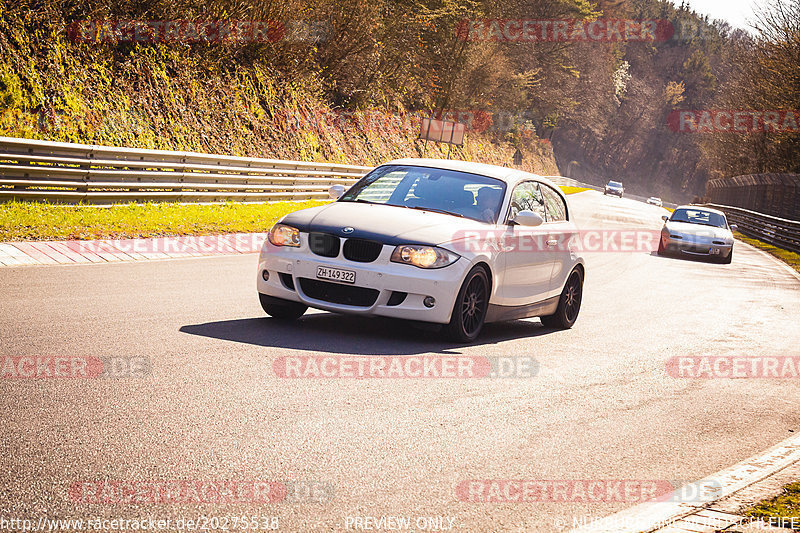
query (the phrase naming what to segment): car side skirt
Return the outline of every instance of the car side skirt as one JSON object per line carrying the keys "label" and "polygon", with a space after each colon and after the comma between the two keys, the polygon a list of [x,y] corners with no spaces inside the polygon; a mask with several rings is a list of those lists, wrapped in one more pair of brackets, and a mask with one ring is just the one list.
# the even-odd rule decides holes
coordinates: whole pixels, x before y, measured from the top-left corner
{"label": "car side skirt", "polygon": [[546,299],[540,302],[518,306],[506,306],[494,304],[489,304],[485,321],[487,322],[494,322],[552,315],[557,311],[560,295]]}

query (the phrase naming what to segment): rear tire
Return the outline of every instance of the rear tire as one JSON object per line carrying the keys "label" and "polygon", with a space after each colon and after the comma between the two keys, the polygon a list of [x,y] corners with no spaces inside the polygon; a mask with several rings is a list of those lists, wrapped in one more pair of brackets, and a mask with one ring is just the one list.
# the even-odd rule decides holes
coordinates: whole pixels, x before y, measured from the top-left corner
{"label": "rear tire", "polygon": [[583,276],[579,270],[576,269],[572,271],[567,280],[561,294],[556,312],[552,315],[540,317],[543,324],[547,327],[559,329],[568,329],[572,327],[577,320],[580,309],[582,298]]}
{"label": "rear tire", "polygon": [[471,343],[478,337],[483,326],[488,308],[489,294],[489,279],[486,270],[480,266],[476,266],[468,273],[456,299],[450,322],[446,327],[446,333],[450,340],[461,343]]}
{"label": "rear tire", "polygon": [[302,304],[266,295],[259,293],[259,300],[264,311],[269,315],[277,319],[284,320],[295,320],[304,314],[308,307]]}

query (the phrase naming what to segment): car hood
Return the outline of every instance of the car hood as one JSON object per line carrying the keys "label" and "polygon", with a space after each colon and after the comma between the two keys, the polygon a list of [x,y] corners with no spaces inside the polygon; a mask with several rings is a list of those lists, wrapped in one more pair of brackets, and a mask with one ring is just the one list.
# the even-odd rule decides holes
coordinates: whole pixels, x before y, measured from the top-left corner
{"label": "car hood", "polygon": [[[486,230],[495,226],[474,220],[433,212],[386,205],[349,202],[334,202],[327,205],[298,211],[288,215],[281,221],[305,232],[325,232],[345,238],[359,238],[377,241],[387,244],[419,244],[438,245],[463,238],[466,231]],[[343,228],[354,228],[351,232],[345,233]]]}
{"label": "car hood", "polygon": [[684,235],[689,235],[697,237],[704,237],[721,240],[732,240],[732,233],[726,228],[713,227],[705,225],[682,222],[671,221],[667,221],[665,226],[669,232]]}

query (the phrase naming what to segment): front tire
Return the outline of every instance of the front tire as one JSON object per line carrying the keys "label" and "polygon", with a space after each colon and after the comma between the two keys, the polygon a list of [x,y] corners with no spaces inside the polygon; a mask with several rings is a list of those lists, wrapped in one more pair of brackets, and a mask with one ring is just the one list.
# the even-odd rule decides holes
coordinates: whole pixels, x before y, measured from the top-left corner
{"label": "front tire", "polygon": [[576,321],[580,310],[582,298],[583,276],[579,270],[575,269],[571,273],[566,282],[561,294],[556,312],[552,315],[540,317],[543,324],[547,327],[559,329],[568,329],[572,327]]}
{"label": "front tire", "polygon": [[721,260],[720,261],[721,264],[731,264],[732,260],[733,253],[733,249],[731,249],[731,250],[727,257]]}
{"label": "front tire", "polygon": [[264,311],[269,315],[277,319],[290,321],[295,320],[304,314],[308,307],[302,304],[266,295],[259,293],[259,300]]}
{"label": "front tire", "polygon": [[453,341],[463,343],[472,343],[478,336],[483,326],[488,308],[489,294],[489,280],[486,270],[480,266],[476,266],[468,274],[457,296],[450,322],[446,327],[447,336]]}

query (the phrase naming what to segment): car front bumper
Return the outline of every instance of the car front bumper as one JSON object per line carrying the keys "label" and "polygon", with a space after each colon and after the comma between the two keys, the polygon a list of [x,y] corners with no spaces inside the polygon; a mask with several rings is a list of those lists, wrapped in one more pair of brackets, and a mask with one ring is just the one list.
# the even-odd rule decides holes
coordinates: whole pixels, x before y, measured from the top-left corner
{"label": "car front bumper", "polygon": [[[257,289],[259,293],[286,300],[301,303],[310,307],[334,312],[381,316],[443,324],[449,322],[456,297],[470,266],[469,260],[462,257],[449,266],[437,269],[421,269],[413,266],[390,262],[391,247],[385,246],[378,259],[370,263],[360,263],[340,258],[330,258],[314,255],[306,250],[276,247],[267,242],[260,255],[257,276]],[[351,284],[336,282],[317,278],[317,269],[321,266],[355,272],[355,283]],[[436,300],[433,307],[426,307],[423,302],[428,295]],[[263,271],[269,272],[268,281],[263,278]],[[395,293],[405,293],[405,297],[398,303],[401,295]]]}
{"label": "car front bumper", "polygon": [[726,258],[732,253],[733,244],[716,244],[709,242],[692,241],[685,238],[681,239],[675,239],[671,237],[662,235],[662,241],[664,250],[668,253],[683,254],[683,255],[707,257],[712,258]]}

